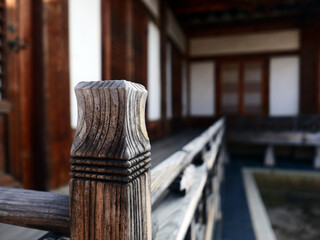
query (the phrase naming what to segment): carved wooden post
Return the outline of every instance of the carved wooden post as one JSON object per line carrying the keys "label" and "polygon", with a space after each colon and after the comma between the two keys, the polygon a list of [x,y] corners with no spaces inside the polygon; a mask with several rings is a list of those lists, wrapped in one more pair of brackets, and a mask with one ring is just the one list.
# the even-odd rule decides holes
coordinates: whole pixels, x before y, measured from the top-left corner
{"label": "carved wooden post", "polygon": [[70,194],[71,238],[75,240],[100,239],[151,239],[150,170],[150,144],[145,125],[145,104],[147,96],[147,92],[143,86],[123,80],[113,81],[81,82],[75,88],[78,105],[78,123],[71,151],[71,169]]}

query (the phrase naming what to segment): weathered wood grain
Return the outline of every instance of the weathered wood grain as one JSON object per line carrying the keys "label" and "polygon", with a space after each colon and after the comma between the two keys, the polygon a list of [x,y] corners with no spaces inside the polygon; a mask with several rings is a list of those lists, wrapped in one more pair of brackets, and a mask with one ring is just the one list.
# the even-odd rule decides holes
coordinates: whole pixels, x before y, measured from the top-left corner
{"label": "weathered wood grain", "polygon": [[71,151],[71,160],[70,203],[71,225],[71,238],[79,240],[96,239],[151,239],[150,169],[150,142],[146,131],[144,114],[147,92],[142,85],[131,83],[124,80],[84,82],[78,84],[75,88],[78,104],[78,123]]}
{"label": "weathered wood grain", "polygon": [[0,222],[12,224],[26,227],[62,233],[69,233],[69,199],[68,195],[46,192],[0,187]]}
{"label": "weathered wood grain", "polygon": [[151,201],[153,205],[158,201],[177,176],[182,172],[185,167],[191,163],[196,154],[200,152],[206,145],[221,129],[224,125],[224,119],[221,119],[212,126],[198,137],[186,145],[179,151],[175,153],[161,163],[151,171],[151,177],[152,181],[151,188],[151,193],[152,197]]}
{"label": "weathered wood grain", "polygon": [[123,80],[114,80],[112,81],[80,82],[75,88],[78,105],[78,122],[73,143],[71,150],[71,156],[76,157],[86,157],[103,158],[129,160],[140,154],[150,151],[150,144],[145,125],[145,121],[144,108],[147,96],[147,92],[142,85],[136,84]]}
{"label": "weathered wood grain", "polygon": [[[216,203],[219,193],[219,188],[223,173],[223,161],[225,156],[222,143],[224,132],[224,125],[219,124],[224,122],[218,122],[220,128],[209,128],[206,132],[211,131],[210,134],[213,134],[210,139],[210,148],[207,148],[205,143],[202,144],[203,148],[210,149],[203,155],[204,159],[203,164],[197,167],[195,171],[192,185],[190,191],[185,196],[181,196],[181,194],[170,193],[165,195],[154,207],[152,214],[152,221],[157,223],[158,229],[154,234],[154,239],[184,239],[194,215],[204,190],[207,181],[212,181],[211,200],[209,205],[210,211]],[[201,227],[202,235],[208,237],[211,235],[207,232],[214,227],[211,225],[214,224],[214,214],[213,212],[205,224]],[[213,177],[211,173],[213,167],[217,173]],[[172,177],[172,172],[167,175]],[[167,163],[174,162],[173,158],[170,162]],[[154,184],[154,180],[153,178],[152,184]],[[215,129],[215,132],[210,130]],[[187,145],[191,148],[190,144]]]}
{"label": "weathered wood grain", "polygon": [[182,198],[180,194],[170,194],[165,197],[155,208],[152,213],[153,221],[157,221],[159,229],[155,235],[157,240],[164,239],[168,240],[172,239],[176,240],[180,239],[184,239],[186,233],[193,218],[193,216],[200,198],[207,179],[207,170],[204,164],[196,168],[194,176],[194,183],[188,194]]}

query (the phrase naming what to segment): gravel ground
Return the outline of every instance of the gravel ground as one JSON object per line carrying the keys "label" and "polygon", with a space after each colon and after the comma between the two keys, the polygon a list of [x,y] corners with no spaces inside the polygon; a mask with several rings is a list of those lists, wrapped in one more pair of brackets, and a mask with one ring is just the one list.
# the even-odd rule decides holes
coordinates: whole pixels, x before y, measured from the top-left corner
{"label": "gravel ground", "polygon": [[320,239],[320,206],[312,205],[296,204],[288,204],[280,206],[267,207],[267,211],[274,230],[278,240],[316,240]]}

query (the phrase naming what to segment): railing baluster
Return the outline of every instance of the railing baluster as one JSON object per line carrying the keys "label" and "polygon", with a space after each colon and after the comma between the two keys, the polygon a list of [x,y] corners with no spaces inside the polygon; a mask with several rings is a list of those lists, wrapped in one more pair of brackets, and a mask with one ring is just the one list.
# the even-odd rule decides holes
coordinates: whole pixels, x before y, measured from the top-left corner
{"label": "railing baluster", "polygon": [[150,145],[145,126],[144,114],[147,92],[143,86],[122,80],[116,81],[82,82],[75,87],[78,104],[78,123],[71,151],[71,174],[72,178],[70,182],[71,238],[79,240],[84,239],[151,239],[151,213],[150,190]]}

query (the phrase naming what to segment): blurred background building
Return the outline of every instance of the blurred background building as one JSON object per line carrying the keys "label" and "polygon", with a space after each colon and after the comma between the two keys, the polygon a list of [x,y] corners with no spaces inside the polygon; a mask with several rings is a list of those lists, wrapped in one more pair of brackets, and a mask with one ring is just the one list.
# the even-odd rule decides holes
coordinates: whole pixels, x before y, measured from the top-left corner
{"label": "blurred background building", "polygon": [[172,1],[156,0],[0,0],[1,71],[0,132],[0,184],[7,186],[19,185],[28,188],[50,190],[66,184],[69,179],[69,153],[77,118],[76,102],[73,88],[80,81],[123,79],[143,84],[149,91],[146,117],[149,136],[154,140],[166,137],[173,133],[190,127],[209,126],[214,120],[223,115],[234,117],[245,116],[298,116],[304,114],[318,114],[320,110],[320,64],[319,60],[320,34],[320,4],[318,0],[179,0]]}

